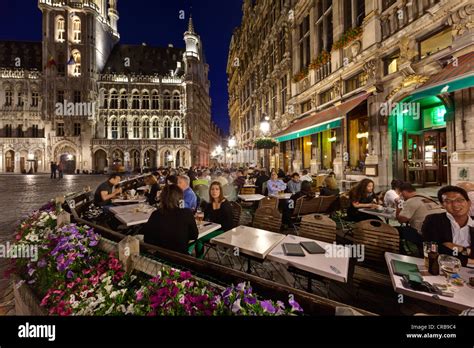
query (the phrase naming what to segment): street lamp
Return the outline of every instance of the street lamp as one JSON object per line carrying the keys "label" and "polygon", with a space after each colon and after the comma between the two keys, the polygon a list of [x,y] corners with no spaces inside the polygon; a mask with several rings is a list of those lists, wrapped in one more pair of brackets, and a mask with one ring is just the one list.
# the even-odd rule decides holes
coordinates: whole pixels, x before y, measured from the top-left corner
{"label": "street lamp", "polygon": [[[270,132],[270,124],[269,122],[270,118],[266,115],[264,113],[264,119],[261,121],[260,126],[260,130],[264,137]],[[264,156],[263,161],[264,159],[263,167],[269,169],[268,166],[268,149],[264,149]]]}

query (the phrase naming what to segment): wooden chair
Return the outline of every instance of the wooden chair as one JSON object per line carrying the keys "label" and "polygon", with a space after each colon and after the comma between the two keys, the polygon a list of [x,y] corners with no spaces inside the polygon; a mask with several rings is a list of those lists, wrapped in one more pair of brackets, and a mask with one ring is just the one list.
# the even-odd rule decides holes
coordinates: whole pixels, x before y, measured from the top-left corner
{"label": "wooden chair", "polygon": [[385,259],[385,252],[399,253],[400,242],[398,231],[393,227],[378,220],[366,220],[355,224],[355,227],[353,232],[354,244],[365,245],[365,259],[363,262],[366,267],[385,273],[387,272],[387,267]]}
{"label": "wooden chair", "polygon": [[240,225],[240,221],[242,210],[242,206],[236,202],[230,202],[230,203],[232,207],[233,219],[233,223],[234,227],[238,227]]}
{"label": "wooden chair", "polygon": [[82,218],[80,217],[88,210],[90,206],[93,202],[93,196],[91,192],[84,192],[67,199],[63,205],[63,209],[69,213],[73,216],[74,219]]}
{"label": "wooden chair", "polygon": [[338,198],[338,196],[319,196],[319,205],[318,209],[315,213],[330,213],[336,210],[336,205]]}
{"label": "wooden chair", "polygon": [[279,201],[278,198],[274,197],[266,197],[259,201],[259,208],[269,207],[272,208],[278,209],[278,205]]}
{"label": "wooden chair", "polygon": [[252,226],[256,228],[279,233],[281,229],[282,219],[282,215],[277,208],[265,207],[261,207],[256,210]]}
{"label": "wooden chair", "polygon": [[240,194],[255,194],[256,189],[252,187],[242,187],[240,191]]}
{"label": "wooden chair", "polygon": [[318,214],[311,214],[311,215],[302,216],[301,223],[299,232],[299,236],[329,243],[335,242],[336,238],[336,222],[331,219],[327,216]]}

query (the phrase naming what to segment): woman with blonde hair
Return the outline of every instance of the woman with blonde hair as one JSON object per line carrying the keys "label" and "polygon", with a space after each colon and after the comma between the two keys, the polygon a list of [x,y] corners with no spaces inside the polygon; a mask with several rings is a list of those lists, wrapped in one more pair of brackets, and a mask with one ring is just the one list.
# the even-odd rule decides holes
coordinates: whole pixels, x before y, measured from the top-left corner
{"label": "woman with blonde hair", "polygon": [[147,198],[148,203],[151,205],[155,205],[157,202],[157,198],[158,192],[160,189],[157,178],[153,175],[148,175],[150,176],[145,177],[144,181],[147,186],[149,186],[149,188],[145,194]]}
{"label": "woman with blonde hair", "polygon": [[328,175],[324,180],[324,186],[320,191],[320,196],[335,196],[339,195],[340,192],[338,187],[337,182],[334,176]]}

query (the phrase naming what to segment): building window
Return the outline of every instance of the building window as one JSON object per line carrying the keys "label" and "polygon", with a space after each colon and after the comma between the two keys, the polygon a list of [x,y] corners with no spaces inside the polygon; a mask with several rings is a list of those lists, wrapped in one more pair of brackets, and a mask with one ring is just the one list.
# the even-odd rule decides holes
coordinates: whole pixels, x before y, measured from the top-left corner
{"label": "building window", "polygon": [[12,125],[9,124],[5,126],[5,136],[8,137],[12,137],[13,132],[12,131]]}
{"label": "building window", "polygon": [[57,42],[64,42],[65,40],[65,21],[63,17],[61,16],[60,16],[56,18],[56,26],[55,31],[56,29],[55,37]]}
{"label": "building window", "polygon": [[23,94],[20,90],[17,95],[17,105],[18,107],[22,107],[24,106],[23,95]]}
{"label": "building window", "polygon": [[152,124],[152,132],[154,140],[159,138],[159,123],[157,119],[155,119]]}
{"label": "building window", "polygon": [[79,52],[80,51],[76,49],[72,51],[72,55],[73,61],[72,59],[69,63],[70,66],[72,66],[72,75],[76,77],[82,76],[81,75],[81,53]]}
{"label": "building window", "polygon": [[366,85],[368,77],[366,72],[364,71],[363,71],[345,81],[346,87],[345,85],[346,90],[346,94],[357,89],[365,85]]}
{"label": "building window", "polygon": [[354,117],[349,117],[349,144],[350,142],[349,151],[350,159],[349,164],[352,169],[362,171],[365,166],[366,158],[368,154],[368,141],[369,121],[368,116],[364,115]]}
{"label": "building window", "polygon": [[309,15],[304,18],[302,22],[299,26],[299,41],[298,45],[299,49],[300,67],[300,71],[307,67],[310,63],[311,58],[310,45],[310,20]]}
{"label": "building window", "polygon": [[452,44],[452,36],[451,29],[452,28],[448,27],[439,32],[438,32],[423,40],[419,42],[420,50],[420,59],[423,59],[444,49],[448,47]]}
{"label": "building window", "polygon": [[139,109],[140,109],[140,97],[138,91],[134,91],[132,94],[132,109],[136,110]]}
{"label": "building window", "polygon": [[37,92],[32,92],[32,97],[31,106],[34,107],[38,107],[39,103],[39,93]]}
{"label": "building window", "polygon": [[81,91],[74,91],[73,95],[73,99],[74,103],[81,103],[82,101],[81,95]]}
{"label": "building window", "polygon": [[118,95],[117,91],[113,90],[111,93],[110,108],[113,109],[117,109],[118,107]]}
{"label": "building window", "polygon": [[331,101],[334,97],[334,92],[333,88],[331,88],[325,91],[320,94],[320,104],[325,104]]}
{"label": "building window", "polygon": [[173,95],[173,110],[180,110],[180,94],[176,92]]}
{"label": "building window", "polygon": [[281,112],[282,114],[286,113],[287,97],[287,91],[288,79],[286,75],[281,79]]}
{"label": "building window", "polygon": [[38,125],[32,125],[32,137],[34,138],[38,138],[39,136],[39,130]]}
{"label": "building window", "polygon": [[164,95],[164,102],[163,100],[164,105],[163,106],[164,110],[170,110],[171,108],[171,96],[169,92],[165,92]]}
{"label": "building window", "polygon": [[78,17],[74,17],[72,22],[73,38],[73,42],[76,43],[81,43],[81,21]]}
{"label": "building window", "polygon": [[170,139],[171,137],[171,121],[168,119],[166,119],[164,123],[164,138],[166,139]]}
{"label": "building window", "polygon": [[330,51],[332,47],[333,43],[333,19],[332,4],[332,0],[319,0],[317,5],[316,24],[316,31],[317,43],[316,52],[318,55],[323,51]]}
{"label": "building window", "polygon": [[113,119],[111,123],[111,133],[112,139],[118,139],[118,121],[115,119]]}
{"label": "building window", "polygon": [[277,86],[275,83],[272,88],[272,111],[273,115],[276,115],[278,111],[277,108]]}
{"label": "building window", "polygon": [[62,137],[66,134],[65,133],[64,123],[60,122],[58,124],[57,122],[56,136],[61,137]]}
{"label": "building window", "polygon": [[311,100],[307,100],[309,101],[306,101],[302,103],[301,104],[301,112],[304,113],[305,113],[311,110],[312,106],[311,105]]}
{"label": "building window", "polygon": [[286,52],[286,42],[285,31],[283,30],[281,30],[279,34],[279,57],[280,61],[284,59],[284,56]]}
{"label": "building window", "polygon": [[152,109],[157,110],[159,109],[159,95],[157,91],[153,91],[152,94]]}
{"label": "building window", "polygon": [[13,94],[11,90],[6,90],[5,93],[5,106],[12,106],[13,100],[12,102],[13,98]]}
{"label": "building window", "polygon": [[142,109],[148,110],[149,108],[150,110],[150,98],[148,90],[143,93],[142,100]]}
{"label": "building window", "polygon": [[344,30],[347,31],[348,29],[361,26],[363,21],[365,17],[365,0],[344,0],[343,4],[344,16]]}
{"label": "building window", "polygon": [[135,139],[139,139],[140,137],[140,124],[138,119],[135,119],[133,122],[133,136]]}
{"label": "building window", "polygon": [[57,91],[56,102],[59,103],[63,104],[64,102],[65,96],[65,92],[63,90],[59,90]]}
{"label": "building window", "polygon": [[181,121],[179,119],[175,119],[173,123],[173,137],[176,139],[180,139],[182,138],[181,133]]}
{"label": "building window", "polygon": [[124,139],[128,139],[128,127],[127,120],[123,119],[121,122],[121,138]]}
{"label": "building window", "polygon": [[127,96],[126,92],[121,92],[120,99],[120,109],[128,109],[128,105]]}
{"label": "building window", "polygon": [[388,56],[383,59],[384,63],[384,74],[387,75],[394,73],[398,71],[398,66],[400,54],[398,50],[397,52]]}
{"label": "building window", "polygon": [[19,138],[23,138],[24,136],[23,125],[21,124],[19,124],[17,128],[17,137]]}
{"label": "building window", "polygon": [[147,139],[151,138],[150,137],[150,125],[149,120],[144,120],[143,123],[143,127],[142,138]]}
{"label": "building window", "polygon": [[397,1],[395,0],[383,0],[382,3],[383,4],[382,7],[384,11],[386,9],[395,3]]}
{"label": "building window", "polygon": [[80,136],[81,134],[81,124],[79,123],[74,123],[74,136]]}

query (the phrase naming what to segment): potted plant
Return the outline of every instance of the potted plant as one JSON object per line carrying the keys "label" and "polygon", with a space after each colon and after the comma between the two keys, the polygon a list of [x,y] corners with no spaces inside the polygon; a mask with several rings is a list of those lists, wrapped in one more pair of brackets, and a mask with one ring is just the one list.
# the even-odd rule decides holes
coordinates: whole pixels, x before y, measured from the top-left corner
{"label": "potted plant", "polygon": [[259,138],[255,140],[255,145],[257,149],[271,149],[279,144],[278,143],[276,140],[275,140],[271,138]]}
{"label": "potted plant", "polygon": [[342,48],[346,47],[348,44],[361,37],[363,31],[362,27],[358,27],[354,28],[351,28],[344,32],[340,38],[333,44],[332,51]]}
{"label": "potted plant", "polygon": [[330,57],[330,53],[324,50],[318,55],[318,57],[317,58],[313,60],[309,66],[309,68],[314,70],[318,69],[329,61]]}

